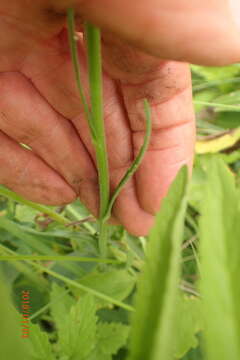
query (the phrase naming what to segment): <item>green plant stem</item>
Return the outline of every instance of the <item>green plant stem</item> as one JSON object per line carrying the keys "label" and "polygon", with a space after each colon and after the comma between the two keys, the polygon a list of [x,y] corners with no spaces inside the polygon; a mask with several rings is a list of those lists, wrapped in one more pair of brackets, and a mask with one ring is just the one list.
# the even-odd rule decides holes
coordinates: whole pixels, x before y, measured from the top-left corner
{"label": "green plant stem", "polygon": [[95,147],[96,159],[99,181],[100,202],[99,221],[99,243],[100,255],[105,258],[107,254],[107,246],[108,230],[107,225],[103,219],[108,207],[110,194],[110,189],[109,172],[106,143],[104,123],[103,98],[102,89],[102,72],[101,49],[101,39],[100,30],[94,26],[86,22],[85,27],[85,32],[87,45],[88,63],[89,82],[91,103],[92,124],[97,135],[97,142],[94,143]]}
{"label": "green plant stem", "polygon": [[67,17],[68,23],[68,31],[70,48],[71,52],[71,56],[75,74],[76,83],[80,97],[84,110],[87,119],[92,131],[94,131],[91,126],[91,115],[83,89],[81,81],[81,74],[79,62],[77,44],[75,36],[76,36],[75,31],[75,24],[74,11],[71,7],[68,11]]}
{"label": "green plant stem", "polygon": [[79,59],[75,37],[74,13],[71,8],[68,12],[69,42],[70,41],[72,57],[79,93],[82,100],[90,128],[93,145],[95,149],[97,167],[98,171],[100,199],[99,224],[99,244],[100,256],[104,258],[107,257],[107,248],[108,228],[107,221],[110,217],[112,208],[115,201],[123,187],[126,183],[136,171],[141,163],[149,143],[151,135],[151,114],[150,107],[146,99],[144,101],[144,108],[146,116],[146,133],[143,145],[140,150],[138,155],[133,163],[121,180],[110,199],[110,188],[108,160],[104,124],[104,119],[102,85],[102,69],[101,46],[101,37],[100,30],[87,22],[84,27],[86,37],[90,96],[91,106],[91,111],[89,111],[81,84]]}
{"label": "green plant stem", "polygon": [[142,161],[149,144],[151,136],[152,129],[151,122],[151,109],[149,104],[147,100],[145,98],[144,103],[144,107],[146,118],[146,133],[145,135],[143,144],[136,158],[133,163],[127,171],[126,173],[120,181],[114,192],[108,205],[108,207],[105,215],[103,221],[107,221],[111,215],[111,211],[115,201],[120,193],[124,186],[137,170],[140,165]]}
{"label": "green plant stem", "polygon": [[[66,212],[68,216],[69,215],[73,216],[76,221],[81,221],[83,218],[78,212],[72,205],[68,205],[66,208]],[[92,225],[88,222],[83,222],[81,225],[81,226],[86,228],[89,232],[92,236],[93,235],[97,232],[96,231]]]}
{"label": "green plant stem", "polygon": [[[23,260],[25,261],[32,266],[38,270],[39,270],[44,273],[46,273],[60,280],[69,285],[84,291],[93,295],[97,297],[98,298],[125,309],[129,311],[134,311],[134,308],[131,306],[115,299],[105,294],[93,289],[86,286],[74,280],[72,280],[52,270],[45,266],[41,265],[40,264],[30,260]],[[15,252],[1,245],[0,244],[0,248],[5,252],[5,254],[15,255]]]}
{"label": "green plant stem", "polygon": [[87,257],[69,256],[65,255],[61,256],[61,255],[54,256],[42,255],[24,255],[18,254],[20,255],[12,256],[0,255],[0,261],[22,261],[26,260],[39,261],[53,261],[55,262],[60,261],[87,262],[99,263],[112,264],[121,264],[121,261],[112,259],[106,259]]}
{"label": "green plant stem", "polygon": [[74,13],[73,9],[68,9],[68,18],[69,38],[73,63],[75,71],[76,80],[80,96],[91,132],[92,141],[95,151],[99,182],[100,201],[99,220],[99,228],[100,232],[99,237],[99,244],[100,254],[102,257],[106,257],[107,251],[107,225],[102,220],[107,210],[110,192],[108,163],[104,124],[102,85],[102,73],[101,50],[101,42],[99,29],[90,24],[85,24],[85,30],[87,46],[89,82],[90,93],[91,111],[89,109],[81,83],[80,74],[80,67],[77,46],[75,38],[75,32]]}
{"label": "green plant stem", "polygon": [[101,49],[101,38],[99,29],[88,23],[85,26],[85,30],[87,45],[88,61],[89,83],[91,99],[91,107],[92,121],[97,137],[97,143],[95,144],[96,158],[99,176],[100,196],[100,218],[104,217],[109,201],[109,174],[105,134],[104,123],[103,105],[102,82],[102,72]]}

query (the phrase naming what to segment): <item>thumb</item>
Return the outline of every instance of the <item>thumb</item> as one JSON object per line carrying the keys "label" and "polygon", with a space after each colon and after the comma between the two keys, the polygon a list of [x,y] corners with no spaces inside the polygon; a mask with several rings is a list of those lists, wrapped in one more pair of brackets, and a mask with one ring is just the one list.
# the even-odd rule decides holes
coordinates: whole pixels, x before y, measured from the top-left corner
{"label": "thumb", "polygon": [[240,5],[239,0],[204,0],[198,1],[180,0],[142,0],[138,1],[120,0],[75,0],[77,10],[80,15],[99,26],[105,30],[111,32],[142,50],[164,59],[178,60],[207,65],[224,65],[240,61]]}

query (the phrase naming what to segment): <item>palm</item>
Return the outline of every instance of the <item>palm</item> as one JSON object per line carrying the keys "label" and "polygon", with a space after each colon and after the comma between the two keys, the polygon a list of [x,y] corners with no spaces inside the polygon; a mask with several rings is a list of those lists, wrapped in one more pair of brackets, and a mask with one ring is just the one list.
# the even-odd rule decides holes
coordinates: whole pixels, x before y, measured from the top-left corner
{"label": "palm", "polygon": [[[153,215],[159,208],[161,199],[165,195],[169,185],[181,165],[192,161],[194,138],[194,117],[192,109],[190,76],[187,65],[170,62],[162,63],[157,59],[141,53],[114,39],[108,35],[104,35],[103,47],[104,63],[104,83],[105,121],[112,189],[116,186],[130,164],[143,141],[145,124],[142,108],[143,99],[147,96],[153,108],[153,133],[149,149],[140,168],[134,177],[122,191],[114,207],[114,217],[131,232],[137,234],[146,234],[153,221]],[[7,90],[1,101],[3,111],[10,121],[0,121],[1,130],[17,142],[24,142],[32,148],[35,159],[48,165],[49,169],[45,168],[40,177],[48,178],[48,171],[53,171],[67,182],[89,209],[96,215],[98,206],[97,178],[94,153],[88,128],[76,90],[65,30],[60,26],[51,36],[34,40],[31,46],[26,46],[24,59],[15,73],[6,73],[1,77]],[[54,191],[54,180],[49,186],[49,198],[39,198],[38,188],[29,193],[24,190],[31,179],[28,178],[22,186],[13,188],[29,198],[40,202],[51,203],[62,202],[51,198],[51,185]],[[83,84],[87,85],[85,60],[83,47],[80,43],[80,55],[82,66]],[[31,171],[31,161],[27,172],[36,171],[37,166]]]}

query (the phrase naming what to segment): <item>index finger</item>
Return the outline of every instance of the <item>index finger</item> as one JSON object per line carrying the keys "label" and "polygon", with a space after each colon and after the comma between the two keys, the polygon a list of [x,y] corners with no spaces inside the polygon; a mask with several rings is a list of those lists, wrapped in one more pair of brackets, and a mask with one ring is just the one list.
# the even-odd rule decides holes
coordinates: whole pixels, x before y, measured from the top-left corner
{"label": "index finger", "polygon": [[139,1],[119,0],[75,0],[77,11],[86,19],[93,22],[105,30],[112,32],[141,49],[146,51],[161,58],[167,59],[178,60],[209,65],[222,65],[239,61],[240,57],[240,25],[238,29],[239,21],[234,21],[240,17],[240,6],[237,0],[204,0],[198,1],[180,0],[143,0]]}

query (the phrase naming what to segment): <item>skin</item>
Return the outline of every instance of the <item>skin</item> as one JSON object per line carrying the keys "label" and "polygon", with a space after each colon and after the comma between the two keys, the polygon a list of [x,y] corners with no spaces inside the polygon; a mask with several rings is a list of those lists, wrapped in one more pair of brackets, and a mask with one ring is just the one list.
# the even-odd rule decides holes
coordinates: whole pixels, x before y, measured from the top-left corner
{"label": "skin", "polygon": [[[111,222],[124,225],[129,232],[136,235],[146,235],[153,224],[154,217],[171,183],[182,164],[188,164],[192,168],[195,136],[194,114],[192,105],[191,80],[188,62],[219,65],[237,62],[240,58],[240,35],[230,8],[237,6],[237,1],[210,0],[206,1],[172,0],[140,0],[136,11],[136,3],[128,0],[78,0],[74,1],[48,0],[12,0],[0,3],[0,84],[1,88],[0,107],[0,183],[31,200],[45,204],[57,205],[70,203],[78,196],[95,216],[98,212],[99,202],[95,158],[88,128],[76,90],[67,40],[66,23],[66,8],[74,6],[78,15],[78,29],[81,33],[83,18],[92,21],[102,28],[103,38],[105,121],[112,191],[126,171],[143,142],[145,123],[142,102],[147,97],[152,107],[153,134],[149,148],[139,170],[121,193],[114,206]],[[83,83],[87,86],[84,40],[80,34],[79,41],[79,52],[82,65]],[[21,147],[19,143],[27,144],[33,151]]]}

